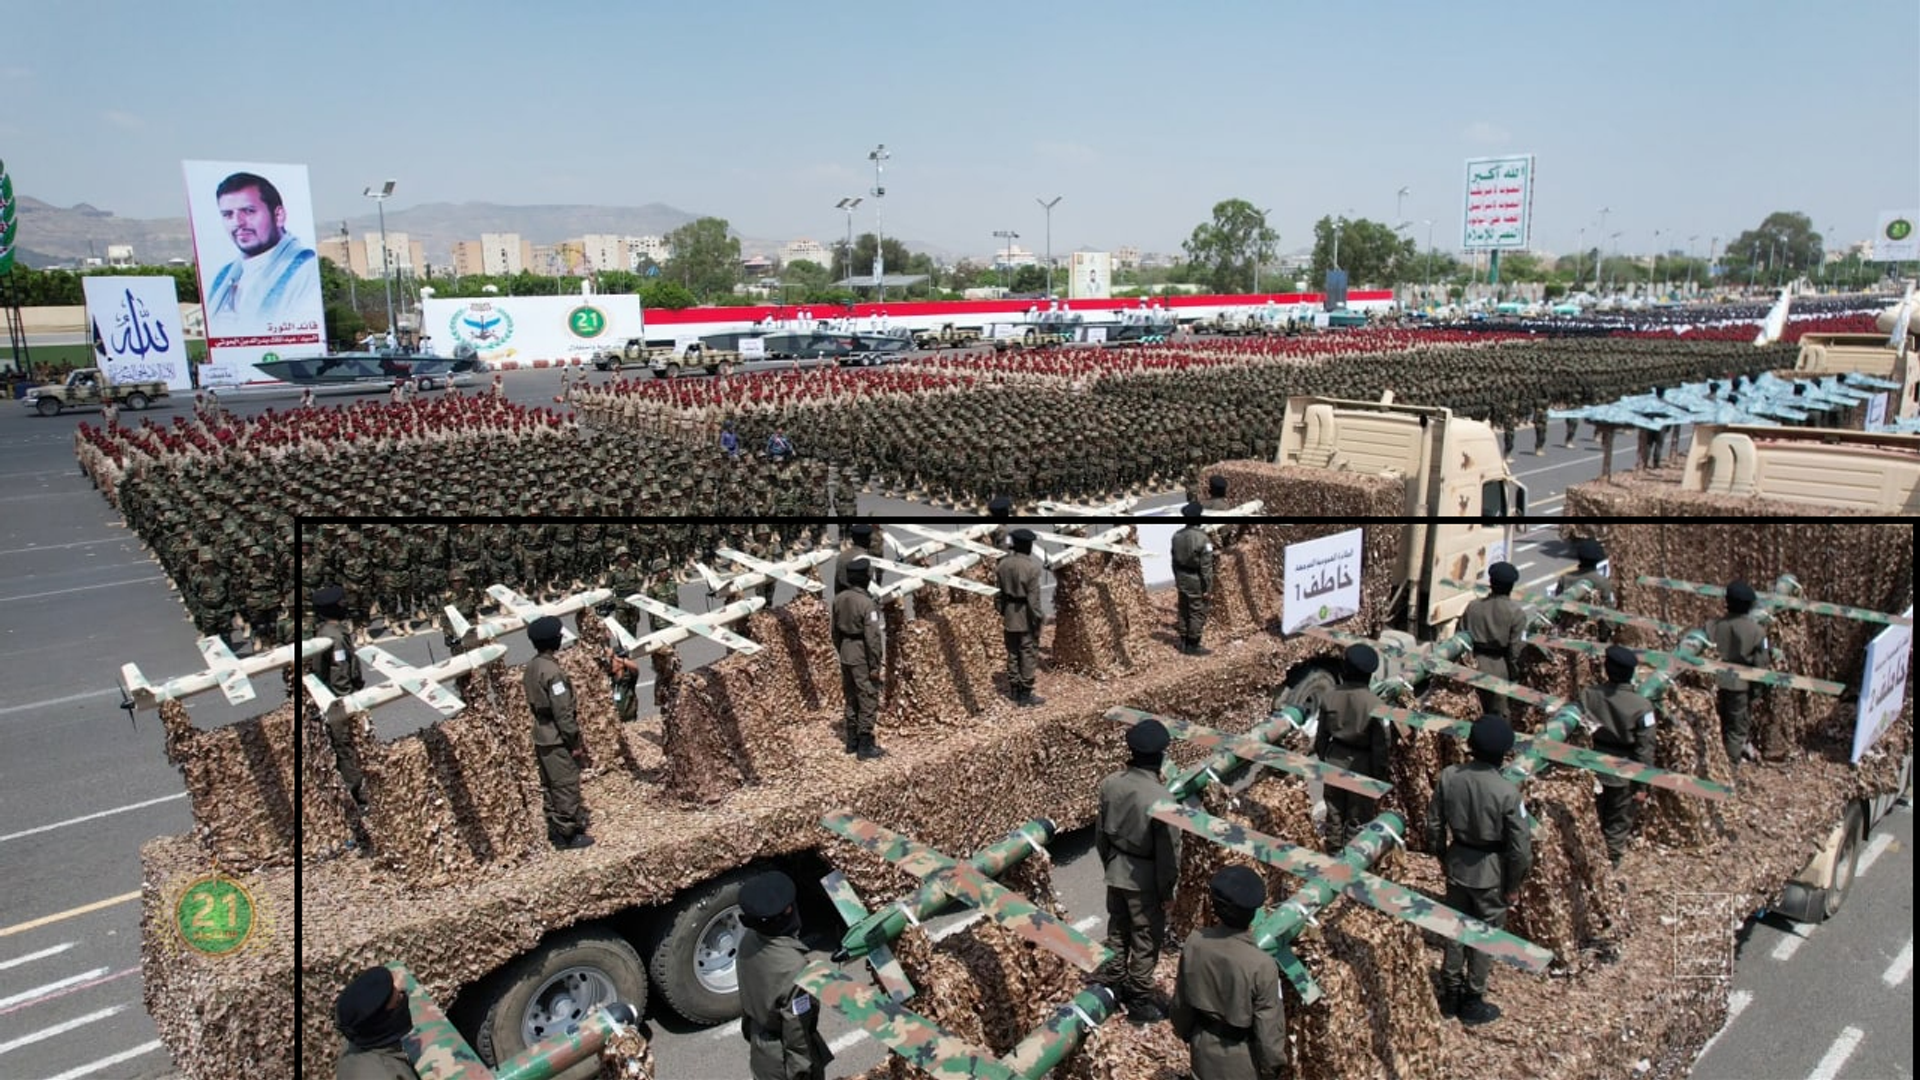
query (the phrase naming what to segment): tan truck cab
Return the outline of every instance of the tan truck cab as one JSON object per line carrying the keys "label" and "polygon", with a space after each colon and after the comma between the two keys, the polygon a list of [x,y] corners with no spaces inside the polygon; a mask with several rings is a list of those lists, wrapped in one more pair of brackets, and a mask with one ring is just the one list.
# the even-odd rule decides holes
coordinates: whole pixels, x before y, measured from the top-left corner
{"label": "tan truck cab", "polygon": [[1808,334],[1802,337],[1794,371],[1799,374],[1824,375],[1856,372],[1901,384],[1895,400],[1890,402],[1885,414],[1888,420],[1920,414],[1920,372],[1911,343],[1902,351],[1890,346],[1887,333],[1834,333],[1830,334]]}
{"label": "tan truck cab", "polygon": [[1920,435],[1880,434],[1841,429],[1702,424],[1695,431],[1681,480],[1683,490],[1733,496],[1754,496],[1819,506],[1909,514],[1920,513]]}
{"label": "tan truck cab", "polygon": [[1276,463],[1399,478],[1405,486],[1404,511],[1409,518],[1429,519],[1410,525],[1401,587],[1411,592],[1405,609],[1419,625],[1402,628],[1417,634],[1445,633],[1473,596],[1438,584],[1443,577],[1472,582],[1511,550],[1515,525],[1525,514],[1525,488],[1509,472],[1498,436],[1487,423],[1454,416],[1448,408],[1393,404],[1390,394],[1380,403],[1305,396],[1290,398]]}
{"label": "tan truck cab", "polygon": [[98,368],[82,368],[70,372],[63,383],[30,388],[21,404],[43,416],[55,416],[67,407],[99,407],[109,399],[119,406],[136,411],[147,408],[151,402],[169,397],[168,385],[163,381],[133,382],[113,382]]}

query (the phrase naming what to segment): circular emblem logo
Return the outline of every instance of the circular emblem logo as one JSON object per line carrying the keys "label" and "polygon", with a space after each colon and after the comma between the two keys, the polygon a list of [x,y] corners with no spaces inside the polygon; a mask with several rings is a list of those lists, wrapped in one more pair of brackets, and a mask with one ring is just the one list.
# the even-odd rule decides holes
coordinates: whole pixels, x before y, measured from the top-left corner
{"label": "circular emblem logo", "polygon": [[279,360],[280,358],[276,352],[269,351],[261,356],[261,362],[274,362]]}
{"label": "circular emblem logo", "polygon": [[456,344],[464,342],[482,353],[503,349],[514,334],[514,320],[508,312],[485,303],[477,303],[472,307],[460,310],[449,320],[448,331]]}
{"label": "circular emblem logo", "polygon": [[1890,221],[1883,232],[1887,239],[1895,241],[1904,241],[1912,235],[1914,226],[1911,221],[1903,217],[1898,217]]}
{"label": "circular emblem logo", "polygon": [[255,902],[250,892],[238,880],[216,873],[195,880],[181,892],[174,906],[175,928],[182,941],[190,948],[208,956],[223,956],[234,952],[246,944],[255,926]]}
{"label": "circular emblem logo", "polygon": [[589,305],[581,305],[568,313],[568,325],[571,332],[578,337],[592,339],[604,333],[607,328],[607,319],[603,311]]}

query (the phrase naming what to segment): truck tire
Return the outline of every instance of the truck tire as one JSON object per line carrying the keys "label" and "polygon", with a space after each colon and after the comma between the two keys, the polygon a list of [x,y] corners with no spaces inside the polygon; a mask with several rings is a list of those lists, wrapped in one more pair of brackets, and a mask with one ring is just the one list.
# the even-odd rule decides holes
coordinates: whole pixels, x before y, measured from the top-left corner
{"label": "truck tire", "polygon": [[666,378],[671,379],[679,377],[680,373],[680,366],[676,363],[669,363],[665,366],[664,373]]}
{"label": "truck tire", "polygon": [[742,1012],[737,989],[737,974],[734,961],[743,929],[739,922],[739,893],[750,872],[734,872],[689,890],[660,916],[657,935],[650,948],[648,969],[656,990],[669,1007],[689,1022],[706,1025],[724,1023],[738,1018]]}
{"label": "truck tire", "polygon": [[43,396],[38,399],[36,407],[37,412],[44,417],[56,416],[61,412],[62,404],[57,398]]}
{"label": "truck tire", "polygon": [[144,393],[134,392],[129,394],[125,400],[125,406],[131,410],[138,411],[146,409],[149,404],[149,399]]}
{"label": "truck tire", "polygon": [[734,367],[732,361],[724,361],[709,368],[709,371],[716,376],[724,378],[729,376],[733,373]]}
{"label": "truck tire", "polygon": [[[475,1036],[475,1048],[489,1064],[495,1064],[587,1017],[601,1005],[622,1000],[644,1013],[647,988],[646,972],[637,953],[625,939],[601,929],[579,929],[558,933],[502,971]],[[588,1068],[571,1070],[561,1076],[575,1080],[597,1075],[597,1062]]]}
{"label": "truck tire", "polygon": [[1833,869],[1822,899],[1821,913],[1823,922],[1832,918],[1842,909],[1856,878],[1861,836],[1864,826],[1864,814],[1859,803],[1855,802],[1849,808],[1844,824],[1844,836],[1843,847],[1835,860]]}
{"label": "truck tire", "polygon": [[1338,686],[1338,677],[1331,668],[1322,664],[1311,664],[1296,669],[1276,696],[1275,707],[1292,706],[1300,711],[1303,724],[1318,721],[1326,696]]}

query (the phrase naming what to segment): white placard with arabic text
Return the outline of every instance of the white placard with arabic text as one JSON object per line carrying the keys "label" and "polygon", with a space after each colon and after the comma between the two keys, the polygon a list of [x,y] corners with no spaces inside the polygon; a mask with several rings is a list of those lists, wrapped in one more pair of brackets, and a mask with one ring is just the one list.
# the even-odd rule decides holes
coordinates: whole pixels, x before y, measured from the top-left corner
{"label": "white placard with arabic text", "polygon": [[1876,394],[1868,401],[1865,416],[1865,422],[1870,431],[1875,425],[1883,424],[1886,419],[1889,393],[1883,391]]}
{"label": "white placard with arabic text", "polygon": [[1530,244],[1531,207],[1535,164],[1532,154],[1502,157],[1469,159],[1466,163],[1463,233],[1463,250],[1525,250]]}
{"label": "white placard with arabic text", "polygon": [[743,360],[760,360],[766,358],[765,341],[761,338],[749,337],[740,339],[738,350]]}
{"label": "white placard with arabic text", "polygon": [[1360,608],[1363,530],[1357,528],[1345,532],[1288,545],[1284,557],[1282,630],[1289,635],[1310,626],[1328,625],[1356,615]]}
{"label": "white placard with arabic text", "polygon": [[[1914,630],[1910,624],[1889,626],[1870,641],[1867,649],[1862,691],[1859,697],[1851,760],[1856,764],[1899,716],[1906,699]],[[1910,620],[1914,611],[1911,604],[1903,614]]]}
{"label": "white placard with arabic text", "polygon": [[87,276],[82,280],[90,336],[96,362],[112,383],[164,381],[171,391],[190,391],[192,380],[175,281],[171,276]]}

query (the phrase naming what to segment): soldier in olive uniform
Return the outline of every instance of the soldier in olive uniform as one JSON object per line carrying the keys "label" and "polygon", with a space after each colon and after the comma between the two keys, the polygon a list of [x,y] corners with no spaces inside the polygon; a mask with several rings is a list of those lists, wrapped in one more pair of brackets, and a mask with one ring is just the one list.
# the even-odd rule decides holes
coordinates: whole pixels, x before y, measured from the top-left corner
{"label": "soldier in olive uniform", "polygon": [[195,614],[196,625],[202,634],[218,636],[224,639],[232,627],[231,598],[227,576],[224,569],[214,558],[212,545],[204,545],[200,550],[200,572],[196,589],[197,603]]}
{"label": "soldier in olive uniform", "polygon": [[585,848],[594,842],[587,832],[580,791],[580,767],[586,763],[585,749],[575,715],[575,697],[569,681],[555,655],[562,642],[562,624],[555,616],[541,616],[528,625],[527,634],[537,654],[523,670],[523,691],[534,716],[533,739],[543,787],[545,811],[550,842],[560,849]]}
{"label": "soldier in olive uniform", "polygon": [[1609,576],[1599,567],[1606,559],[1606,553],[1602,544],[1596,539],[1583,539],[1576,544],[1575,553],[1578,564],[1576,569],[1565,574],[1554,584],[1553,595],[1560,597],[1582,580],[1592,584],[1591,596],[1585,602],[1601,606],[1616,606],[1616,595]]}
{"label": "soldier in olive uniform", "polygon": [[[326,639],[331,644],[308,661],[308,669],[333,695],[342,696],[362,689],[365,684],[358,659],[353,650],[352,632],[348,623],[345,592],[339,585],[329,585],[312,594],[311,601],[315,617],[320,620],[312,636]],[[340,715],[327,717],[326,727],[341,775],[356,802],[363,808],[367,804],[363,788],[364,777],[351,742],[351,717],[343,711]]]}
{"label": "soldier in olive uniform", "polygon": [[[1488,570],[1490,595],[1470,601],[1461,616],[1461,626],[1472,638],[1472,650],[1478,670],[1508,680],[1516,679],[1527,620],[1526,612],[1510,596],[1519,576],[1517,568],[1505,561],[1494,563]],[[1485,689],[1476,689],[1483,713],[1508,717],[1508,698]]]}
{"label": "soldier in olive uniform", "polygon": [[[1341,684],[1325,696],[1315,740],[1315,755],[1329,764],[1381,780],[1389,778],[1389,758],[1393,741],[1390,723],[1370,715],[1383,704],[1371,688],[1371,679],[1379,665],[1379,654],[1368,645],[1356,644],[1345,650]],[[1328,784],[1324,790],[1329,812],[1329,846],[1337,852],[1373,818],[1378,801]]]}
{"label": "soldier in olive uniform", "polygon": [[[1631,649],[1612,644],[1604,654],[1605,684],[1584,689],[1576,701],[1589,722],[1596,725],[1592,738],[1594,749],[1652,767],[1655,756],[1655,717],[1653,704],[1630,685],[1639,656]],[[1612,864],[1617,867],[1630,841],[1637,811],[1647,799],[1647,786],[1602,772],[1598,777],[1597,812]]]}
{"label": "soldier in olive uniform", "polygon": [[1199,503],[1190,501],[1182,509],[1185,525],[1174,534],[1171,548],[1172,564],[1178,595],[1178,630],[1182,640],[1181,651],[1186,655],[1203,656],[1212,654],[1201,643],[1215,580],[1215,551],[1211,539],[1200,525],[1203,509]]}
{"label": "soldier in olive uniform", "polygon": [[[1426,824],[1427,849],[1440,854],[1447,878],[1446,905],[1501,929],[1532,863],[1529,825],[1517,785],[1500,774],[1501,764],[1514,743],[1513,729],[1504,717],[1488,714],[1475,722],[1468,740],[1472,761],[1443,769],[1433,793]],[[1468,959],[1466,946],[1450,939],[1442,966],[1442,1016],[1457,1016],[1468,1026],[1496,1020],[1500,1010],[1484,1001],[1491,956],[1476,949]]]}
{"label": "soldier in olive uniform", "polygon": [[870,566],[865,556],[849,561],[845,566],[846,586],[836,586],[831,609],[833,642],[840,664],[845,712],[845,749],[864,761],[885,756],[885,750],[876,744],[874,730],[884,676],[882,634],[883,616],[867,589]]}
{"label": "soldier in olive uniform", "polygon": [[[867,556],[874,553],[870,550],[877,530],[869,523],[856,523],[848,530],[848,544],[836,557],[833,566],[833,581],[836,594],[848,586],[848,569],[853,562],[865,560]],[[881,584],[881,575],[869,565],[869,580],[874,584]]]}
{"label": "soldier in olive uniform", "polygon": [[603,585],[612,591],[612,618],[631,634],[638,634],[639,609],[628,603],[626,597],[640,593],[645,585],[645,579],[638,565],[633,561],[630,550],[625,544],[614,548],[614,564],[607,569],[603,578]]}
{"label": "soldier in olive uniform", "polygon": [[742,1010],[741,1031],[750,1048],[749,1068],[752,1080],[822,1080],[833,1055],[818,1031],[820,1003],[793,983],[808,961],[796,899],[795,883],[784,873],[770,870],[746,882],[740,892],[741,921],[746,930],[740,942],[736,960]]}
{"label": "soldier in olive uniform", "polygon": [[[1727,586],[1725,594],[1726,617],[1709,622],[1707,630],[1721,660],[1729,663],[1760,667],[1768,666],[1770,651],[1766,632],[1750,614],[1757,599],[1756,591],[1745,580],[1736,580]],[[1741,765],[1749,739],[1752,684],[1731,672],[1718,672],[1717,710],[1721,723],[1724,744],[1730,766],[1736,769]]]}
{"label": "soldier in olive uniform", "polygon": [[1243,866],[1228,866],[1214,875],[1209,887],[1215,926],[1194,930],[1182,949],[1170,1016],[1173,1033],[1189,1045],[1191,1074],[1198,1080],[1276,1080],[1283,1075],[1286,1059],[1286,1030],[1279,983],[1272,958],[1254,944],[1249,926],[1265,901],[1265,886],[1258,872]]}
{"label": "soldier in olive uniform", "polygon": [[1153,976],[1165,931],[1166,910],[1172,901],[1179,868],[1179,836],[1170,826],[1151,817],[1151,808],[1167,794],[1159,775],[1170,736],[1163,723],[1149,718],[1133,725],[1125,736],[1131,757],[1127,768],[1105,778],[1100,785],[1095,838],[1096,851],[1104,868],[1108,921],[1105,943],[1115,956],[1093,974],[1094,980],[1115,987],[1118,997],[1126,1003],[1129,1020],[1138,1023],[1156,1023],[1167,1016],[1153,992]]}
{"label": "soldier in olive uniform", "polygon": [[1011,518],[1013,505],[1010,497],[1003,495],[997,495],[990,498],[987,507],[989,519],[995,522],[996,526],[989,539],[989,545],[1001,550],[1008,550],[1010,545],[1009,539],[1011,532],[1009,525]]}
{"label": "soldier in olive uniform", "polygon": [[1007,680],[1014,702],[1022,707],[1042,705],[1045,700],[1034,695],[1034,683],[1037,671],[1040,632],[1043,625],[1041,567],[1032,554],[1036,536],[1033,531],[1021,527],[1009,535],[1013,553],[1001,558],[996,568],[997,592],[995,602],[1003,624],[1003,637],[1007,655]]}
{"label": "soldier in olive uniform", "polygon": [[398,974],[383,965],[367,968],[345,987],[336,1000],[336,1025],[344,1040],[337,1058],[335,1080],[420,1080],[402,1041],[414,1028],[409,1003]]}

